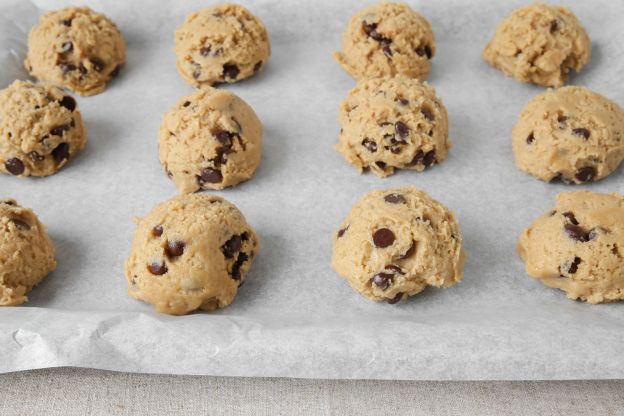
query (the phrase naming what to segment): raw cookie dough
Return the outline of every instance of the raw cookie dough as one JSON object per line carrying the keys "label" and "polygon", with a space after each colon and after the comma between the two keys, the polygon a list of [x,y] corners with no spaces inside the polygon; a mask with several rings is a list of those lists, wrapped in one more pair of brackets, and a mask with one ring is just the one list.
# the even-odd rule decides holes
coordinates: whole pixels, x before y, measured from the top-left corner
{"label": "raw cookie dough", "polygon": [[0,199],[0,306],[14,306],[22,304],[28,300],[26,294],[44,278],[56,268],[55,251],[53,244],[46,232],[45,227],[38,219],[32,210],[19,206],[14,199]]}
{"label": "raw cookie dough", "polygon": [[210,311],[230,304],[241,286],[259,248],[259,242],[255,232],[246,222],[240,211],[232,204],[222,198],[205,194],[179,195],[158,205],[144,218],[139,220],[130,255],[125,264],[125,272],[131,297],[152,304],[158,312],[180,315],[199,309]]}
{"label": "raw cookie dough", "polygon": [[415,187],[374,190],[367,194],[354,206],[333,237],[333,247],[332,266],[339,274],[347,279],[353,289],[372,300],[385,300],[391,304],[420,292],[428,285],[447,288],[462,279],[465,254],[461,244],[461,237],[457,222],[450,210]]}
{"label": "raw cookie dough", "polygon": [[363,81],[350,91],[341,105],[339,119],[341,130],[336,148],[350,164],[354,165],[360,172],[368,168],[381,177],[391,176],[396,168],[421,171],[444,159],[451,145],[448,135],[448,118],[446,109],[432,87],[415,79],[400,76],[393,78],[380,78]]}
{"label": "raw cookie dough", "polygon": [[182,194],[205,189],[221,189],[251,178],[260,162],[262,146],[262,125],[251,107],[237,96],[227,91],[206,87],[179,100],[175,106],[164,115],[159,132],[159,160]]}
{"label": "raw cookie dough", "polygon": [[569,86],[554,90],[549,90],[533,98],[523,109],[512,133],[513,150],[518,168],[546,181],[558,178],[568,183],[582,183],[595,181],[604,178],[616,169],[624,157],[624,113],[616,103],[583,87]]}
{"label": "raw cookie dough", "polygon": [[177,55],[176,65],[181,76],[189,83],[197,87],[225,82],[232,83],[252,76],[263,68],[271,53],[268,34],[265,27],[259,19],[242,6],[234,4],[224,4],[207,8],[189,15],[175,33],[175,51]]}
{"label": "raw cookie dough", "polygon": [[60,10],[49,12],[42,16],[38,25],[31,30],[28,39],[28,53],[25,62],[26,69],[38,79],[68,88],[81,95],[90,96],[104,91],[107,82],[118,74],[120,67],[125,61],[125,43],[117,27],[109,18],[86,7],[71,7]]}
{"label": "raw cookie dough", "polygon": [[525,263],[526,272],[550,287],[564,290],[570,299],[578,299],[593,303],[613,302],[624,298],[624,196],[615,193],[603,194],[586,191],[559,193],[556,198],[556,207],[540,217],[523,232],[518,243],[518,252]]}
{"label": "raw cookie dough", "polygon": [[76,101],[57,87],[46,85],[36,85],[27,81],[15,81],[7,88],[0,91],[0,172],[18,176],[46,176],[54,174],[86,145],[86,133]]}
{"label": "raw cookie dough", "polygon": [[498,25],[494,37],[486,46],[483,52],[483,58],[490,64],[522,82],[530,82],[543,86],[561,86],[566,82],[570,68],[578,72],[590,61],[591,45],[588,35],[575,16],[567,9],[561,6],[553,6],[540,3],[534,3],[515,10]]}
{"label": "raw cookie dough", "polygon": [[422,80],[426,79],[430,69],[429,60],[435,55],[436,47],[431,25],[428,20],[404,3],[381,2],[363,9],[353,16],[343,36],[342,45],[343,51],[333,53],[334,59],[353,77],[358,80],[387,76],[403,75]]}

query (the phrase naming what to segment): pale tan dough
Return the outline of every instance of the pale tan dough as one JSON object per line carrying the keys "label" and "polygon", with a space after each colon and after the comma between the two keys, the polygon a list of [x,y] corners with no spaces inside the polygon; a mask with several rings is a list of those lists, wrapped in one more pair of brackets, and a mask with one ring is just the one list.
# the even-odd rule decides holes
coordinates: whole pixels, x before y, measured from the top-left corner
{"label": "pale tan dough", "polygon": [[228,91],[206,87],[180,99],[175,106],[164,115],[159,132],[159,149],[160,161],[168,174],[182,193],[189,193],[204,189],[220,189],[237,184],[252,177],[261,160],[262,144],[262,124],[251,107],[241,99]]}
{"label": "pale tan dough", "polygon": [[18,176],[46,176],[54,174],[85,146],[87,139],[80,111],[74,98],[55,87],[47,85],[36,85],[28,81],[15,81],[8,87],[0,91],[0,172]]}
{"label": "pale tan dough", "polygon": [[557,178],[569,183],[582,183],[595,181],[604,178],[615,170],[624,158],[624,112],[616,103],[584,87],[569,86],[553,90],[549,90],[535,97],[524,107],[512,132],[513,149],[517,167],[547,182]]}
{"label": "pale tan dough", "polygon": [[14,199],[0,199],[0,306],[14,306],[22,304],[28,300],[26,294],[44,278],[56,268],[55,251],[52,241],[47,235],[45,226],[41,223],[32,210],[19,206]]}
{"label": "pale tan dough", "polygon": [[430,69],[429,60],[435,55],[436,47],[434,36],[431,25],[427,19],[404,3],[394,2],[381,2],[366,7],[353,16],[343,36],[342,45],[342,52],[334,52],[333,57],[353,78],[360,80],[377,77],[401,75],[422,80],[426,79]]}
{"label": "pale tan dough", "polygon": [[267,30],[260,20],[244,7],[236,4],[223,4],[210,7],[190,14],[175,32],[175,50],[177,57],[176,65],[180,74],[187,82],[196,87],[209,86],[221,82],[233,83],[249,77],[260,71],[266,64],[271,52]]}
{"label": "pale tan dough", "polygon": [[589,62],[591,54],[591,42],[585,30],[572,12],[565,7],[538,3],[533,3],[515,10],[498,25],[494,37],[485,47],[482,56],[490,64],[522,82],[529,82],[543,86],[558,87],[565,83],[572,68],[577,72]]}
{"label": "pale tan dough", "polygon": [[578,299],[592,303],[610,302],[624,299],[624,238],[624,197],[618,193],[605,194],[583,191],[557,194],[555,209],[548,211],[531,224],[520,236],[517,251],[525,263],[526,272],[550,287],[564,290],[570,299]]}
{"label": "pale tan dough", "polygon": [[428,285],[445,289],[461,280],[465,258],[458,224],[452,213],[446,207],[415,187],[373,190],[356,203],[333,237],[332,267],[346,279],[355,291],[372,300],[384,300],[393,303],[419,293]]}
{"label": "pale tan dough", "polygon": [[341,128],[337,149],[349,163],[353,165],[361,172],[365,169],[369,169],[382,178],[393,174],[396,168],[421,171],[443,160],[451,146],[448,134],[448,117],[446,109],[432,87],[415,79],[400,76],[392,78],[379,78],[359,82],[348,94],[340,108],[339,121]]}
{"label": "pale tan dough", "polygon": [[181,315],[200,309],[209,311],[228,306],[233,300],[244,280],[259,249],[259,240],[253,228],[247,224],[243,215],[235,206],[222,198],[205,194],[179,195],[158,205],[144,218],[138,221],[130,255],[125,264],[125,273],[131,297],[152,304],[157,311],[168,314]]}
{"label": "pale tan dough", "polygon": [[86,7],[71,7],[44,14],[37,25],[31,31],[28,38],[28,51],[24,66],[33,76],[43,81],[68,88],[81,95],[90,96],[104,91],[108,82],[117,75],[125,60],[125,44],[121,34],[117,27],[109,18]]}

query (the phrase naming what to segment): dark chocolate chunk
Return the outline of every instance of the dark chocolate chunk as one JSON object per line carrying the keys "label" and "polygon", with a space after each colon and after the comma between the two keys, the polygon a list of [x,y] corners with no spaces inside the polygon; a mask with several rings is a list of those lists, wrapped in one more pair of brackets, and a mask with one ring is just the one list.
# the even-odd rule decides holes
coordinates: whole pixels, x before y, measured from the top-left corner
{"label": "dark chocolate chunk", "polygon": [[386,290],[392,283],[393,277],[395,277],[391,274],[381,272],[373,276],[372,281],[372,283],[378,287],[382,290]]}
{"label": "dark chocolate chunk", "polygon": [[373,241],[376,247],[381,248],[385,248],[393,244],[395,240],[395,235],[390,229],[386,228],[382,228],[375,231],[372,236],[373,237]]}
{"label": "dark chocolate chunk", "polygon": [[168,269],[164,261],[160,261],[162,262],[154,262],[150,263],[147,267],[149,272],[154,275],[162,275],[166,273],[167,273]]}
{"label": "dark chocolate chunk", "polygon": [[5,161],[5,167],[7,171],[13,175],[20,175],[24,172],[25,168],[25,167],[22,161],[18,158],[11,158]]}
{"label": "dark chocolate chunk", "polygon": [[406,203],[406,201],[403,195],[395,193],[391,193],[393,194],[389,194],[384,197],[385,202],[392,203],[390,204],[395,204]]}

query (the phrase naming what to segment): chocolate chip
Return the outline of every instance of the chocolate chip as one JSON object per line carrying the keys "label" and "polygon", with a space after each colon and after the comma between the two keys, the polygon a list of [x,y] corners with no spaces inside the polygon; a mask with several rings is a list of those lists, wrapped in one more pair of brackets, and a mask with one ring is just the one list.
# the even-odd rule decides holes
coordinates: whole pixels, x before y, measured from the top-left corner
{"label": "chocolate chip", "polygon": [[579,223],[572,212],[566,212],[562,214],[565,218],[566,218],[574,225],[578,225]]}
{"label": "chocolate chip", "polygon": [[337,238],[341,238],[347,230],[349,228],[348,226],[344,228],[339,230],[337,233]]}
{"label": "chocolate chip", "polygon": [[183,103],[183,107],[188,107],[191,103],[190,101],[186,101]]}
{"label": "chocolate chip", "polygon": [[62,47],[63,52],[67,53],[72,51],[73,50],[73,46],[72,42],[64,42],[61,47]]}
{"label": "chocolate chip", "polygon": [[27,155],[35,162],[39,162],[44,160],[45,158],[45,157],[41,155],[36,151],[32,151]]}
{"label": "chocolate chip", "polygon": [[552,20],[550,23],[550,31],[551,33],[557,31],[559,27],[559,24],[557,20]]}
{"label": "chocolate chip", "polygon": [[208,46],[202,47],[200,50],[200,54],[205,57],[206,57],[210,54],[211,50],[211,46],[209,44]]}
{"label": "chocolate chip", "polygon": [[192,74],[192,75],[194,79],[198,79],[200,77],[201,73],[202,72],[198,69],[196,69]]}
{"label": "chocolate chip", "polygon": [[423,47],[421,46],[420,46],[415,49],[416,54],[420,56],[424,56],[425,55],[425,51]]}
{"label": "chocolate chip", "polygon": [[568,119],[569,118],[563,115],[558,115],[557,118],[557,122],[561,124],[565,124]]}
{"label": "chocolate chip", "polygon": [[385,202],[393,204],[406,203],[406,201],[403,195],[395,193],[391,193],[393,194],[389,194],[384,197]]}
{"label": "chocolate chip", "polygon": [[410,135],[409,134],[409,129],[406,124],[400,121],[399,121],[395,123],[395,130],[397,134],[398,134],[400,138],[405,138]]}
{"label": "chocolate chip", "polygon": [[101,59],[97,58],[93,57],[95,58],[91,58],[91,63],[93,68],[96,72],[100,72],[105,68],[105,64]]}
{"label": "chocolate chip", "polygon": [[121,68],[121,65],[117,65],[110,74],[109,74],[111,78],[114,78],[118,76]]}
{"label": "chocolate chip", "polygon": [[390,58],[391,56],[392,58],[393,53],[390,47],[390,46],[385,45],[382,49],[382,50],[384,54],[385,55]]}
{"label": "chocolate chip", "polygon": [[152,228],[152,236],[157,237],[163,236],[162,235],[164,230],[162,225],[158,225]]}
{"label": "chocolate chip", "polygon": [[431,122],[433,122],[435,118],[434,115],[431,110],[430,110],[426,108],[422,108],[421,111],[421,112],[425,118],[426,119]]}
{"label": "chocolate chip", "polygon": [[60,62],[59,67],[64,74],[75,70],[76,68],[76,66],[70,63],[61,63]]}
{"label": "chocolate chip", "polygon": [[433,55],[431,48],[427,45],[424,48],[425,53],[428,59],[431,59]]}
{"label": "chocolate chip", "polygon": [[70,150],[70,145],[65,142],[61,142],[52,152],[52,154],[55,160],[59,163],[69,158]]}
{"label": "chocolate chip", "polygon": [[435,164],[435,150],[431,150],[425,154],[423,159],[423,163],[425,167],[430,167],[434,162]]}
{"label": "chocolate chip", "polygon": [[31,226],[28,223],[21,219],[15,218],[10,219],[19,230],[26,231],[30,230]]}
{"label": "chocolate chip", "polygon": [[387,167],[386,163],[382,161],[377,161],[373,163],[379,168],[383,170]]}
{"label": "chocolate chip", "polygon": [[392,264],[385,266],[385,270],[390,270],[396,273],[397,274],[404,275],[405,273],[399,266]]}
{"label": "chocolate chip", "polygon": [[214,133],[213,132],[213,137],[223,145],[228,147],[233,145],[231,139],[233,135],[229,132],[222,130],[220,130]]}
{"label": "chocolate chip", "polygon": [[409,249],[403,254],[397,257],[397,260],[402,260],[406,259],[410,257],[415,253],[417,244],[416,241],[412,241],[412,243]]}
{"label": "chocolate chip", "polygon": [[588,241],[588,236],[585,232],[580,226],[572,224],[564,224],[564,230],[568,237],[576,241],[583,242]]}
{"label": "chocolate chip", "polygon": [[373,241],[376,247],[381,248],[385,248],[393,244],[395,240],[395,235],[390,229],[386,228],[382,228],[375,231],[372,236],[373,237]]}
{"label": "chocolate chip", "polygon": [[387,299],[387,303],[390,304],[395,304],[401,300],[403,296],[403,293],[401,292],[399,292],[395,297],[391,299]]}
{"label": "chocolate chip", "polygon": [[0,199],[0,204],[10,205],[11,206],[15,206],[16,204],[13,200],[7,199]]}
{"label": "chocolate chip", "polygon": [[51,135],[60,136],[62,136],[64,131],[67,131],[71,129],[71,125],[69,124],[65,124],[63,125],[57,126],[51,129],[50,132]]}
{"label": "chocolate chip", "polygon": [[362,142],[362,144],[369,152],[373,153],[377,151],[377,146],[376,142],[369,138],[365,138]]}
{"label": "chocolate chip", "polygon": [[223,253],[226,258],[233,258],[236,253],[239,252],[242,246],[242,240],[240,235],[234,235],[227,241],[222,245],[221,249]]}
{"label": "chocolate chip", "polygon": [[227,64],[223,65],[223,77],[226,79],[230,79],[235,80],[240,72],[238,67],[236,65],[232,64]]}
{"label": "chocolate chip", "polygon": [[366,21],[362,21],[362,28],[365,33],[370,36],[370,33],[374,31],[376,29],[377,25],[376,23],[367,23]]}
{"label": "chocolate chip", "polygon": [[86,67],[82,64],[80,64],[78,69],[82,76],[84,76],[88,74],[88,71]]}
{"label": "chocolate chip", "polygon": [[533,143],[535,139],[534,134],[532,131],[528,136],[526,140],[526,143],[529,144]]}
{"label": "chocolate chip", "polygon": [[582,137],[587,140],[590,136],[590,132],[588,129],[582,128],[576,128],[572,130],[572,134]]}
{"label": "chocolate chip", "polygon": [[249,259],[249,258],[246,253],[241,252],[238,256],[236,261],[233,265],[232,270],[232,278],[235,280],[241,280],[242,275],[241,277],[240,269],[243,263]]}
{"label": "chocolate chip", "polygon": [[200,171],[199,180],[200,184],[207,183],[220,183],[223,179],[222,175],[220,171],[212,168],[204,168]]}
{"label": "chocolate chip", "polygon": [[16,158],[12,158],[5,161],[5,167],[7,171],[13,175],[19,175],[23,173],[25,169],[25,167],[23,163],[20,159]]}
{"label": "chocolate chip", "polygon": [[70,19],[63,19],[65,20],[61,20],[60,23],[65,26],[70,27],[71,27],[72,23],[72,20]]}
{"label": "chocolate chip", "polygon": [[575,257],[573,261],[570,265],[568,271],[569,274],[573,274],[577,272],[578,268],[578,266],[581,262],[582,261],[579,257]]}
{"label": "chocolate chip", "polygon": [[174,241],[167,241],[167,244],[165,248],[165,251],[168,257],[178,257],[183,255],[185,246],[185,243],[182,241],[172,240]]}
{"label": "chocolate chip", "polygon": [[372,283],[378,287],[382,290],[386,290],[392,283],[393,277],[395,277],[391,274],[381,272],[373,276],[372,281]]}
{"label": "chocolate chip", "polygon": [[596,175],[596,171],[594,167],[588,166],[589,167],[585,167],[581,168],[576,172],[575,177],[578,181],[583,182],[589,182],[593,181]]}
{"label": "chocolate chip", "polygon": [[150,273],[154,275],[162,275],[168,272],[168,269],[163,260],[162,262],[154,262],[150,263],[147,267]]}
{"label": "chocolate chip", "polygon": [[397,97],[396,101],[401,105],[403,106],[407,106],[409,104],[409,100],[406,99],[402,97]]}
{"label": "chocolate chip", "polygon": [[256,73],[260,70],[264,62],[260,61],[256,63],[253,68],[253,72]]}
{"label": "chocolate chip", "polygon": [[73,112],[75,109],[77,104],[74,98],[70,96],[64,96],[59,102],[60,105],[66,108],[70,111]]}

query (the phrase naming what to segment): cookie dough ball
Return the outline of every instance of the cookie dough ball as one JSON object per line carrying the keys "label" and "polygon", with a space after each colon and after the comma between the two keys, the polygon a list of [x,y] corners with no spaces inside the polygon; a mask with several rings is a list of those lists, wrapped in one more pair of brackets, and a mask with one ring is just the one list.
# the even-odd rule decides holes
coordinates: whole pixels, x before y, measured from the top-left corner
{"label": "cookie dough ball", "polygon": [[444,159],[451,145],[448,135],[448,118],[446,109],[431,86],[418,80],[400,76],[393,78],[380,78],[363,81],[350,91],[341,105],[339,119],[342,128],[339,137],[339,143],[336,148],[350,164],[354,165],[361,173],[367,167],[380,177],[391,176],[396,168],[421,171]]}
{"label": "cookie dough ball", "polygon": [[531,82],[537,85],[559,87],[567,81],[569,71],[573,69],[577,72],[590,61],[591,45],[588,35],[575,16],[565,7],[548,5],[540,3],[534,3],[516,10],[498,25],[494,37],[486,46],[482,57],[490,64],[522,82]]}
{"label": "cookie dough ball", "polygon": [[15,81],[7,88],[0,91],[0,171],[14,176],[46,176],[54,174],[86,145],[86,133],[76,101],[60,89],[49,85],[36,85],[30,82]]}
{"label": "cookie dough ball", "polygon": [[46,232],[45,226],[40,222],[32,210],[19,206],[14,199],[0,199],[0,306],[14,306],[22,304],[28,300],[26,294],[44,278],[56,268],[55,251],[53,244]]}
{"label": "cookie dough ball", "polygon": [[624,196],[615,193],[605,194],[583,191],[557,194],[556,207],[540,217],[524,231],[520,237],[517,250],[524,262],[527,273],[550,287],[564,290],[570,299],[578,299],[592,303],[610,302],[624,299]]}
{"label": "cookie dough ball", "polygon": [[152,304],[158,312],[180,315],[199,309],[210,311],[228,306],[232,302],[248,271],[259,248],[258,238],[241,213],[235,206],[222,198],[204,194],[180,195],[158,205],[144,218],[139,220],[130,255],[125,264],[125,272],[129,287],[129,296]]}
{"label": "cookie dough ball", "polygon": [[81,95],[90,96],[104,91],[107,82],[118,74],[120,67],[125,61],[125,43],[117,27],[109,18],[86,7],[71,7],[47,13],[41,17],[39,24],[32,29],[28,38],[28,51],[25,63],[26,68],[35,78],[66,87]]}
{"label": "cookie dough ball", "polygon": [[624,114],[620,107],[612,101],[583,87],[568,86],[555,90],[549,90],[533,98],[523,109],[512,133],[513,148],[518,168],[548,182],[556,178],[568,183],[586,183],[604,178],[616,169],[624,157]]}
{"label": "cookie dough ball", "polygon": [[189,193],[204,189],[220,189],[237,184],[252,177],[260,162],[262,146],[262,124],[250,106],[237,96],[227,91],[206,87],[206,88],[184,97],[168,112],[164,115],[159,134],[159,149],[160,161],[168,174],[182,193]]}
{"label": "cookie dough ball", "polygon": [[224,82],[233,83],[250,77],[262,69],[266,63],[271,53],[267,30],[259,19],[242,6],[234,4],[224,4],[207,8],[189,15],[175,33],[175,51],[177,55],[176,65],[181,76],[189,83],[197,87],[206,86]]}
{"label": "cookie dough ball", "polygon": [[385,300],[391,304],[420,292],[428,285],[447,288],[462,279],[465,254],[461,244],[461,237],[458,225],[451,211],[425,193],[413,187],[371,191],[354,206],[333,237],[332,267],[342,276],[347,279],[353,289],[372,300]]}
{"label": "cookie dough ball", "polygon": [[365,8],[353,16],[343,36],[342,45],[343,52],[334,52],[334,59],[353,77],[358,80],[387,76],[403,75],[422,80],[426,79],[430,69],[429,60],[434,56],[436,49],[434,37],[430,23],[421,15],[404,3],[383,2]]}

